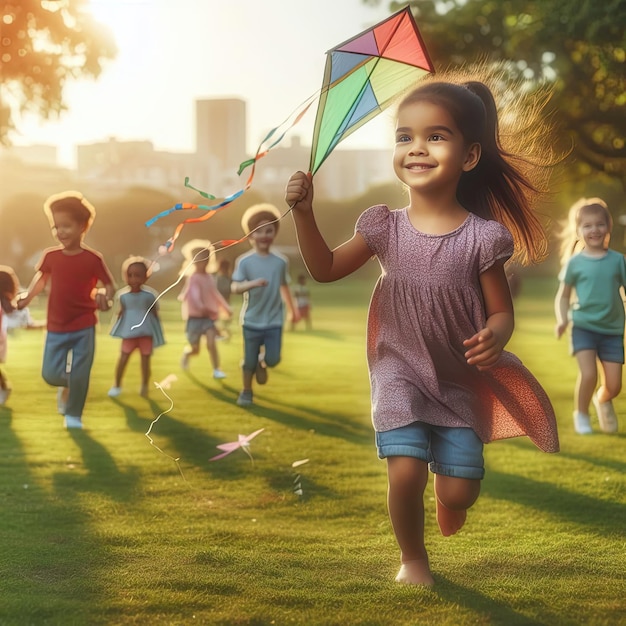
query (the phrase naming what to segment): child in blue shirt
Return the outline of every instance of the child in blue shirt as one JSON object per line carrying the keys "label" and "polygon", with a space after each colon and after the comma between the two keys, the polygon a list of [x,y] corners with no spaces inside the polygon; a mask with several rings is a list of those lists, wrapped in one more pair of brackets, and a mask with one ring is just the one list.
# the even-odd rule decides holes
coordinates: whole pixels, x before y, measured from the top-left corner
{"label": "child in blue shirt", "polygon": [[284,304],[286,304],[292,319],[296,322],[298,315],[289,287],[288,260],[281,254],[271,249],[279,227],[280,212],[272,204],[259,204],[251,207],[243,214],[242,227],[249,239],[253,249],[236,259],[231,286],[232,293],[243,294],[244,300],[240,320],[242,325],[244,345],[243,378],[243,388],[237,400],[238,406],[250,406],[253,402],[252,380],[256,377],[256,382],[261,385],[267,383],[267,368],[276,366],[280,362],[284,319]]}

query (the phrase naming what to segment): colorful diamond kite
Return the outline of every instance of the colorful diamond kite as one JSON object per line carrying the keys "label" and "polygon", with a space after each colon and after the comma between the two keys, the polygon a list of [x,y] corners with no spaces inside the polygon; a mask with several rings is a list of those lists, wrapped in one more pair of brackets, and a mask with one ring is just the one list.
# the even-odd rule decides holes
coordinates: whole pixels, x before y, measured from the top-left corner
{"label": "colorful diamond kite", "polygon": [[340,142],[390,105],[398,95],[434,69],[409,7],[408,6],[383,21],[328,51],[323,81],[314,130],[309,170],[313,175],[336,146]]}

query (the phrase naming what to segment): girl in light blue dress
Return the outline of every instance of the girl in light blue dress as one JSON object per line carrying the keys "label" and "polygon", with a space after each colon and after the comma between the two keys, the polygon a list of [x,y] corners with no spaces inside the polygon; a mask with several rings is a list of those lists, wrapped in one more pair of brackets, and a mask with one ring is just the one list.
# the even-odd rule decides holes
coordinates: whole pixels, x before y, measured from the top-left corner
{"label": "girl in light blue dress", "polygon": [[110,333],[111,335],[122,339],[121,354],[116,367],[114,385],[108,392],[109,397],[118,397],[122,391],[122,379],[131,353],[137,348],[141,355],[141,382],[140,395],[144,397],[148,396],[148,383],[151,372],[151,358],[153,349],[165,343],[161,324],[158,315],[158,307],[155,303],[158,295],[156,291],[145,285],[150,273],[150,263],[141,257],[129,257],[122,266],[122,274],[127,286],[118,292],[117,297],[120,306],[117,319]]}

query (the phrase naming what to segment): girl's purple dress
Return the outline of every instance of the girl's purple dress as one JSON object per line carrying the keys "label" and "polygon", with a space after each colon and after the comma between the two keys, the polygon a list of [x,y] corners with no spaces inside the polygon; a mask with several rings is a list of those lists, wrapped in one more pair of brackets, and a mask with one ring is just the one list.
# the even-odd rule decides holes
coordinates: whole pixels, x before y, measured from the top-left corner
{"label": "girl's purple dress", "polygon": [[485,326],[486,319],[479,275],[497,261],[509,258],[513,251],[512,237],[506,228],[497,222],[484,220],[470,213],[464,223],[452,232],[442,235],[431,235],[419,232],[410,224],[407,209],[390,211],[386,206],[378,205],[366,210],[359,218],[356,228],[380,262],[383,272],[377,283],[371,300],[368,318],[367,352],[372,392],[372,418],[376,431],[386,431],[418,421],[440,426],[472,428],[483,442],[526,435],[542,450],[555,453],[559,448],[555,414],[545,391],[515,355],[505,351],[491,369],[483,371],[467,364],[463,342]]}

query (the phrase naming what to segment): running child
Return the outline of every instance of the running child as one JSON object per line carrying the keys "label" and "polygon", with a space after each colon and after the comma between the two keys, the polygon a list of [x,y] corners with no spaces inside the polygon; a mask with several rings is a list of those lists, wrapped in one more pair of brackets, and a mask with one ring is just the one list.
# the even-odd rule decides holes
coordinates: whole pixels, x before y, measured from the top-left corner
{"label": "running child", "polygon": [[69,429],[82,429],[82,416],[89,386],[90,374],[95,352],[95,327],[97,322],[96,309],[105,311],[110,308],[115,289],[112,276],[101,255],[84,244],[83,240],[95,217],[95,208],[77,191],[68,191],[50,197],[45,203],[44,210],[50,222],[54,234],[60,245],[46,250],[36,267],[37,271],[25,297],[18,301],[18,308],[24,309],[49,283],[50,287],[47,312],[47,332],[43,357],[42,376],[47,383],[57,388],[57,410],[64,415],[64,426]]}
{"label": "running child", "polygon": [[[612,401],[620,393],[622,385],[622,368],[624,361],[624,335],[625,315],[622,289],[626,286],[626,261],[623,255],[608,248],[613,221],[606,203],[600,198],[581,198],[570,208],[568,222],[562,237],[561,258],[563,267],[559,276],[560,284],[555,300],[556,334],[560,339],[571,320],[571,351],[577,360],[579,371],[574,393],[574,429],[579,434],[590,434],[592,430],[589,408],[592,399],[600,427],[603,432],[614,433],[618,431],[618,420]],[[598,360],[600,364],[600,385],[596,392],[598,380]]]}
{"label": "running child", "polygon": [[[312,278],[322,282],[336,281],[354,272],[375,255],[383,269],[370,302],[367,337],[367,354],[372,390],[372,415],[379,457],[387,459],[389,515],[400,550],[401,563],[396,582],[429,586],[434,584],[424,539],[424,495],[429,469],[433,472],[437,522],[443,536],[453,535],[464,526],[467,511],[477,499],[484,474],[483,444],[497,439],[526,435],[543,451],[554,452],[559,449],[554,411],[545,392],[516,356],[504,350],[514,328],[512,301],[503,265],[513,254],[522,260],[540,260],[545,253],[547,238],[530,205],[536,190],[532,176],[542,155],[528,153],[528,163],[511,155],[518,146],[501,147],[496,106],[491,89],[483,82],[462,82],[426,81],[403,98],[397,111],[393,165],[397,177],[408,188],[409,206],[395,211],[377,204],[360,215],[352,238],[331,251],[317,227],[313,211],[312,176],[297,171],[287,183],[285,201],[292,206],[300,250]],[[546,129],[540,122],[524,130],[524,148],[540,147]],[[529,120],[536,107],[523,118],[502,116],[503,121]]]}
{"label": "running child", "polygon": [[109,397],[118,397],[122,391],[122,379],[131,354],[135,349],[139,350],[141,357],[141,379],[140,396],[147,397],[149,393],[149,381],[151,373],[151,359],[154,348],[164,345],[165,341],[158,313],[157,292],[145,284],[150,276],[151,263],[142,257],[131,256],[122,264],[122,276],[127,285],[115,295],[119,305],[118,315],[110,334],[122,339],[121,352],[115,371],[115,381],[108,393]]}
{"label": "running child", "polygon": [[187,278],[185,285],[179,297],[182,302],[182,316],[186,323],[186,331],[188,346],[184,349],[181,361],[182,370],[188,370],[190,358],[199,354],[201,340],[204,336],[213,370],[213,378],[219,380],[226,378],[226,374],[220,369],[220,360],[216,340],[219,332],[216,325],[221,310],[228,318],[232,315],[231,307],[218,290],[214,276],[215,255],[214,248],[210,241],[194,240],[184,245],[182,251],[186,260],[184,270],[188,271],[191,265],[192,272]]}
{"label": "running child", "polygon": [[[13,269],[10,266],[0,265],[0,364],[5,363],[7,354],[7,324],[6,316],[16,310],[14,301],[19,289],[19,281]],[[0,366],[0,406],[6,403],[11,393],[12,389],[7,379],[6,375]]]}

